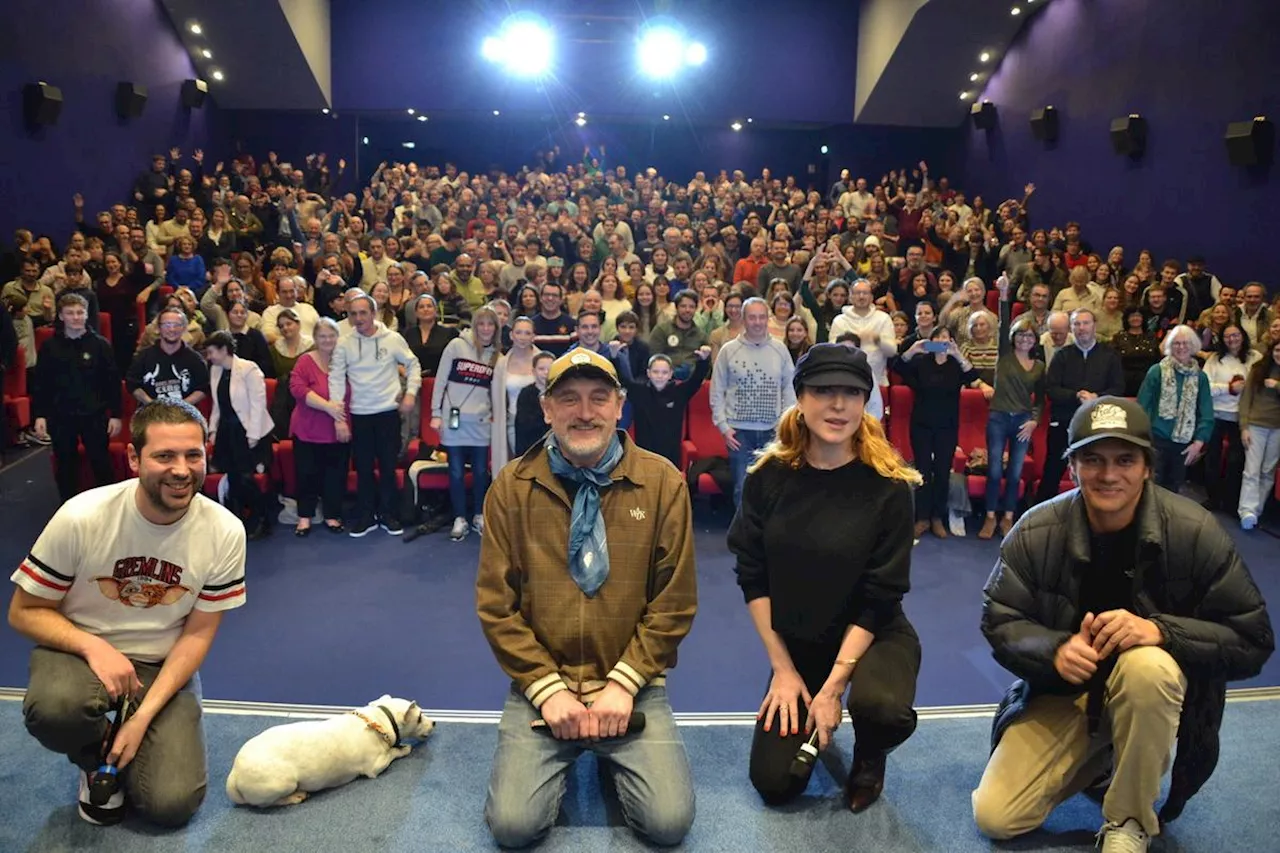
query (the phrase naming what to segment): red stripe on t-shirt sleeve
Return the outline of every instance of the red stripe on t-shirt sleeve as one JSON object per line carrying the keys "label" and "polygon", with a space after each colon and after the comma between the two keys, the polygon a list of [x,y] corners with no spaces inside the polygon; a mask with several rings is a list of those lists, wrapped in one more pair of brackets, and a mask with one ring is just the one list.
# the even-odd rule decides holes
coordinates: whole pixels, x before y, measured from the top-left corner
{"label": "red stripe on t-shirt sleeve", "polygon": [[70,588],[70,584],[63,585],[50,580],[39,574],[25,563],[20,565],[20,570],[31,578],[36,582],[42,585],[61,592],[67,592]]}
{"label": "red stripe on t-shirt sleeve", "polygon": [[216,595],[210,595],[203,593],[199,594],[199,599],[207,601],[219,601],[235,597],[244,595],[245,591],[243,586],[235,590]]}

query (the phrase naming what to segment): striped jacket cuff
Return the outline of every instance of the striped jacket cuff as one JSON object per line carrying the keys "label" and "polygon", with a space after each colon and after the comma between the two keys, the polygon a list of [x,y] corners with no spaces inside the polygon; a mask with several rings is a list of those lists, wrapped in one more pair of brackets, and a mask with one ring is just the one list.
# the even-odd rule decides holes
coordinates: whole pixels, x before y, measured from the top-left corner
{"label": "striped jacket cuff", "polygon": [[638,671],[623,661],[619,661],[606,677],[610,680],[617,683],[634,696],[646,685],[647,681]]}
{"label": "striped jacket cuff", "polygon": [[543,703],[553,695],[561,691],[568,690],[568,687],[559,674],[554,672],[533,682],[524,692],[525,697],[536,709],[540,709]]}

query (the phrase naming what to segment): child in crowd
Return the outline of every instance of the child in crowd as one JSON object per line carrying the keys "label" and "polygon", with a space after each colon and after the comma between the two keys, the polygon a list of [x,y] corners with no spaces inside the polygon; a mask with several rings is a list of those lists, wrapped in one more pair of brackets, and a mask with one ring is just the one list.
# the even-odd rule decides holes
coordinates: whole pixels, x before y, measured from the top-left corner
{"label": "child in crowd", "polygon": [[690,401],[709,373],[710,346],[703,346],[697,350],[694,371],[688,379],[680,383],[672,382],[674,371],[672,360],[664,354],[653,355],[649,360],[646,381],[635,381],[624,343],[616,341],[610,343],[611,355],[623,381],[632,410],[636,444],[663,456],[680,469],[681,451],[685,413]]}
{"label": "child in crowd", "polygon": [[512,448],[513,458],[521,456],[546,433],[547,427],[541,406],[541,396],[545,390],[550,369],[554,357],[550,352],[540,351],[533,356],[532,362],[535,381],[520,391],[514,416],[515,430],[514,443]]}

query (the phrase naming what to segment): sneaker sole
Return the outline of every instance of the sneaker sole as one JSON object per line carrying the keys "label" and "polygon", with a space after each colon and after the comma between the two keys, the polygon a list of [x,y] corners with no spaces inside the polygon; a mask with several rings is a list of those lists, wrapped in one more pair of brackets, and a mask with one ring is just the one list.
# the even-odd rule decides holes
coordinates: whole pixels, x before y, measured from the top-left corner
{"label": "sneaker sole", "polygon": [[354,538],[361,538],[369,534],[375,528],[371,526],[362,530],[351,529],[348,532],[349,537]]}
{"label": "sneaker sole", "polygon": [[399,536],[403,535],[403,528],[396,529],[392,529],[384,525],[380,525],[381,529],[390,535],[395,536]]}

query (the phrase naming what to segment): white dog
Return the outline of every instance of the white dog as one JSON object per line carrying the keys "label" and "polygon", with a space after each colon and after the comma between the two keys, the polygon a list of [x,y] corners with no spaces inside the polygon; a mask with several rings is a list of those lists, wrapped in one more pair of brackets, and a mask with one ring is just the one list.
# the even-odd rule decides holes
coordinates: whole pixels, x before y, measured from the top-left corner
{"label": "white dog", "polygon": [[227,796],[235,803],[262,807],[302,803],[311,793],[345,784],[360,776],[375,778],[395,760],[409,754],[411,748],[403,740],[424,738],[434,729],[434,723],[423,715],[416,702],[385,695],[369,705],[351,712],[323,720],[305,721],[273,727],[246,742],[237,755],[226,785]]}

